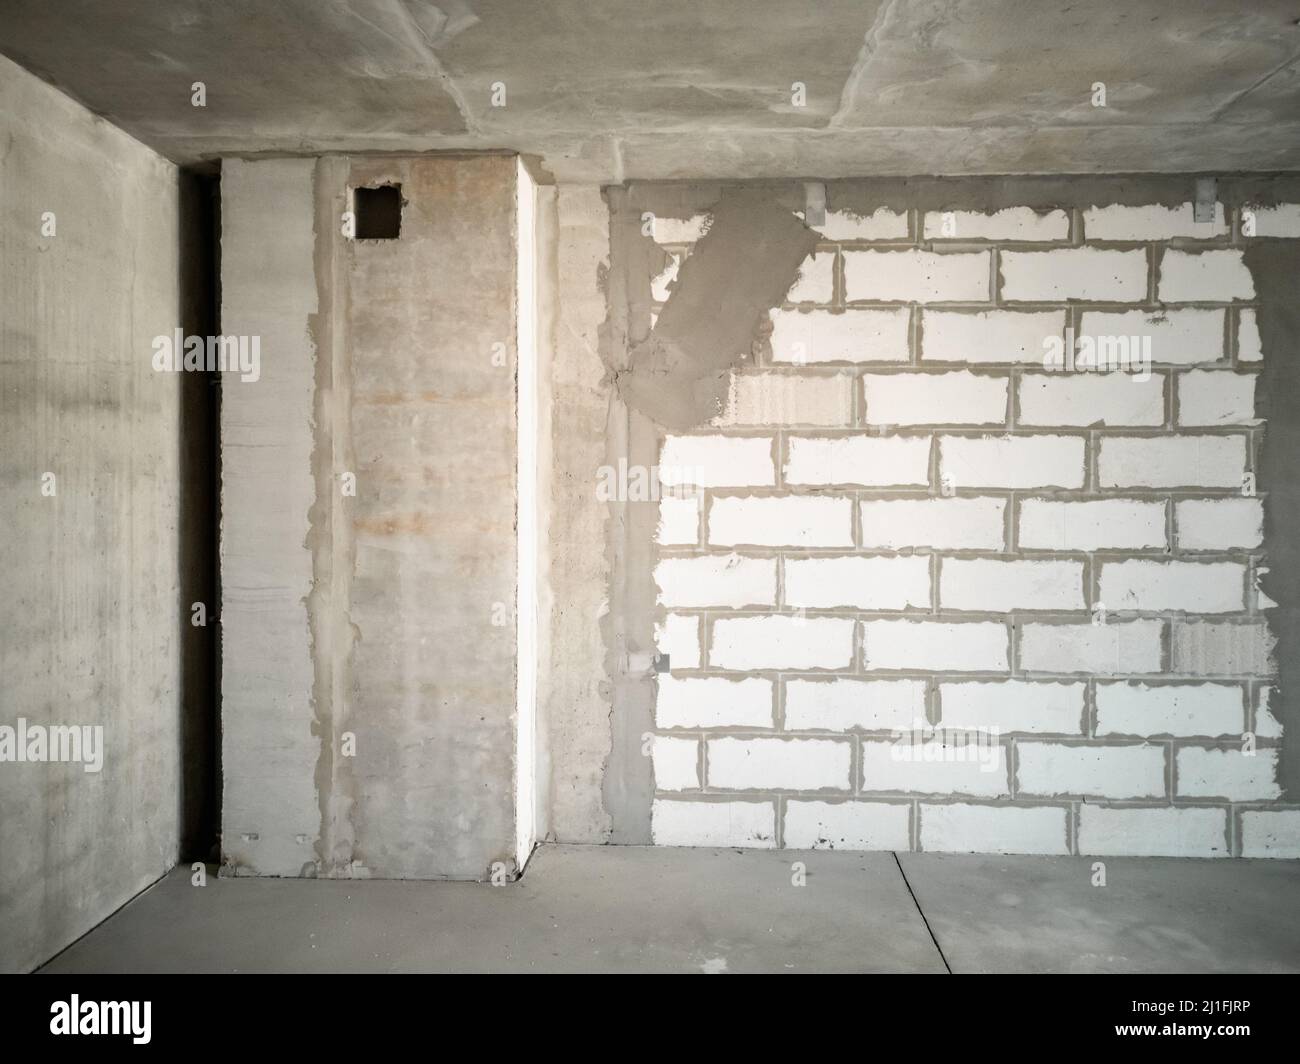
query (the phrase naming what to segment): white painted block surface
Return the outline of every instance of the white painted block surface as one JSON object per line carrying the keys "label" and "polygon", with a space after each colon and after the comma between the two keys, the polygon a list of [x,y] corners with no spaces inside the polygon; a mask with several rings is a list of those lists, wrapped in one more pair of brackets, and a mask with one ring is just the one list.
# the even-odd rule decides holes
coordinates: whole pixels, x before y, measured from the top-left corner
{"label": "white painted block surface", "polygon": [[770,801],[745,802],[737,801],[728,802],[655,799],[652,808],[651,832],[654,845],[757,848],[775,848],[775,804]]}
{"label": "white painted block surface", "polygon": [[1168,248],[1159,259],[1158,299],[1163,302],[1229,302],[1239,299],[1254,299],[1255,288],[1241,250],[1231,249],[1191,252]]}
{"label": "white painted block surface", "polygon": [[1263,506],[1260,498],[1182,499],[1175,503],[1176,536],[1179,548],[1189,550],[1218,550],[1255,548],[1263,543]]}
{"label": "white painted block surface", "polygon": [[1099,588],[1100,601],[1110,610],[1169,610],[1199,613],[1222,613],[1239,611],[1245,608],[1245,566],[1236,562],[1203,562],[1128,560],[1102,564]]}
{"label": "white painted block surface", "polygon": [[868,670],[928,670],[1003,671],[1008,668],[1008,637],[1006,625],[995,622],[942,622],[899,620],[870,620],[863,622],[865,666]]}
{"label": "white painted block surface", "polygon": [[1167,544],[1164,502],[1130,499],[1083,501],[1063,501],[1043,499],[1021,499],[1019,506],[1018,544],[1021,548],[1057,550],[1136,549],[1164,548]]}
{"label": "white painted block surface", "polygon": [[1027,374],[1021,377],[1018,392],[1018,424],[1024,426],[1159,426],[1165,422],[1164,377],[1156,374],[1145,380],[1133,374],[1111,372],[1107,373]]}
{"label": "white painted block surface", "polygon": [[1019,656],[1020,667],[1027,672],[1116,674],[1161,672],[1161,642],[1162,622],[1154,620],[1138,620],[1122,623],[1061,625],[1028,623],[1021,626]]}
{"label": "white painted block surface", "polygon": [[1009,794],[1004,746],[991,742],[945,742],[943,737],[928,733],[917,733],[914,743],[911,736],[891,741],[862,740],[863,792],[872,792],[966,795],[994,798]]}
{"label": "white painted block surface", "polygon": [[874,487],[897,486],[924,486],[928,484],[931,443],[928,436],[906,437],[856,435],[840,437],[789,437],[788,456],[784,469],[785,483],[793,485],[849,485]]}
{"label": "white painted block surface", "polygon": [[831,680],[789,679],[785,686],[785,728],[790,731],[805,730],[845,731],[856,728],[867,730],[909,729],[918,721],[924,721],[926,713],[924,680],[877,681],[836,678]]}
{"label": "white painted block surface", "polygon": [[1140,683],[1098,683],[1095,693],[1098,735],[1125,735],[1216,736],[1242,733],[1245,721],[1243,691],[1239,685],[1183,683],[1152,685]]}
{"label": "white painted block surface", "polygon": [[1011,489],[1045,487],[1082,488],[1084,481],[1085,439],[1080,436],[1034,435],[1013,437],[1005,436],[968,437],[944,436],[939,437],[941,477],[946,477],[953,488],[1006,488]]}
{"label": "white painted block surface", "polygon": [[1017,747],[1017,781],[1019,794],[1050,796],[1080,795],[1119,799],[1136,799],[1162,797],[1166,794],[1165,771],[1165,749],[1163,745],[1099,746],[1080,743],[1074,744],[1020,741]]}
{"label": "white painted block surface", "polygon": [[940,684],[940,726],[945,729],[988,731],[995,729],[1004,734],[1015,732],[1067,734],[1082,734],[1086,685],[1082,683],[1013,681],[965,681]]}
{"label": "white painted block surface", "polygon": [[1246,445],[1244,436],[1182,435],[1166,437],[1130,437],[1108,436],[1101,439],[1098,460],[1098,477],[1102,487],[1240,487],[1246,466]]}
{"label": "white painted block surface", "polygon": [[1140,808],[1106,807],[1084,802],[1080,808],[1078,849],[1081,855],[1113,856],[1229,857],[1227,847],[1227,810],[1207,808]]}
{"label": "white painted block surface", "polygon": [[990,297],[990,253],[986,251],[942,253],[912,249],[896,251],[846,251],[842,257],[847,299],[893,302],[983,301]]}
{"label": "white painted block surface", "polygon": [[1252,755],[1245,754],[1240,748],[1212,749],[1197,747],[1180,747],[1176,754],[1177,771],[1175,790],[1176,797],[1218,798],[1233,801],[1258,801],[1278,798],[1281,793],[1277,780],[1277,749],[1256,749]]}
{"label": "white painted block surface", "polygon": [[1258,424],[1255,414],[1255,389],[1258,376],[1254,373],[1235,373],[1228,371],[1214,371],[1193,370],[1177,375],[1178,425],[1191,427]]}
{"label": "white painted block surface", "polygon": [[1079,561],[972,559],[947,558],[941,561],[939,599],[940,609],[1004,612],[1018,609],[1069,610],[1084,609],[1083,564]]}
{"label": "white painted block surface", "polygon": [[655,725],[660,728],[700,728],[738,726],[753,727],[771,727],[773,723],[773,681],[757,677],[748,677],[738,680],[722,677],[682,678],[660,673],[657,678]]}
{"label": "white painted block surface", "polygon": [[851,786],[852,745],[848,740],[812,738],[747,738],[725,737],[707,740],[707,784],[710,788],[809,791],[826,789],[849,790]]}
{"label": "white painted block surface", "polygon": [[918,547],[941,549],[972,549],[1001,550],[1005,540],[1005,501],[999,497],[982,498],[947,498],[864,500],[860,503],[860,518],[863,548],[904,549]]}
{"label": "white painted block surface", "polygon": [[848,802],[826,802],[789,799],[785,806],[784,829],[784,846],[788,849],[868,850],[910,850],[910,805],[901,803],[852,801]]}
{"label": "white painted block surface", "polygon": [[1076,300],[1134,302],[1146,299],[1148,266],[1144,250],[1107,250],[1084,247],[1056,249],[1049,251],[1003,251],[1000,256],[1003,299],[1011,301],[1053,301]]}
{"label": "white painted block surface", "polygon": [[899,610],[910,608],[930,608],[929,559],[923,556],[885,557],[856,557],[787,558],[784,563],[785,605],[792,607],[815,608],[856,607],[864,609]]}
{"label": "white painted block surface", "polygon": [[1082,311],[1079,349],[1091,348],[1095,353],[1104,354],[1112,350],[1127,351],[1141,366],[1146,355],[1153,364],[1188,365],[1218,361],[1224,358],[1225,314],[1224,309],[1180,308],[1155,312],[1146,310],[1108,311]]}
{"label": "white painted block surface", "polygon": [[991,212],[961,211],[927,211],[924,216],[923,231],[925,240],[944,240],[1064,241],[1069,238],[1069,214],[1059,209],[1040,211],[1018,205]]}
{"label": "white painted block surface", "polygon": [[848,618],[769,616],[765,617],[722,618],[714,622],[709,663],[715,667],[740,671],[760,669],[844,669],[852,665],[854,620]]}
{"label": "white painted block surface", "polygon": [[710,544],[727,546],[736,545],[814,547],[852,547],[852,499],[846,498],[811,496],[772,496],[768,497],[720,497],[712,499],[707,518],[707,539]]}
{"label": "white painted block surface", "polygon": [[776,600],[776,560],[769,558],[745,558],[733,553],[689,558],[668,558],[660,560],[655,567],[653,576],[659,593],[659,603],[669,607],[734,607],[774,605]]}
{"label": "white painted block surface", "polygon": [[1067,832],[1068,810],[1062,807],[923,803],[919,807],[920,829],[920,849],[925,852],[1029,854],[1067,854]]}
{"label": "white painted block surface", "polygon": [[962,371],[942,373],[904,373],[868,374],[863,381],[867,423],[873,425],[1005,425],[1007,420],[1009,382],[1006,378]]}
{"label": "white painted block surface", "polygon": [[1229,228],[1222,203],[1215,203],[1213,222],[1199,222],[1195,220],[1194,203],[1186,202],[1175,207],[1156,205],[1118,205],[1093,206],[1083,211],[1084,239],[1088,241],[1149,241],[1173,238],[1191,238],[1210,239],[1227,235]]}
{"label": "white painted block surface", "polygon": [[769,486],[775,483],[774,463],[772,453],[773,440],[769,437],[732,437],[714,435],[710,436],[667,436],[660,453],[659,480],[667,486],[724,487]]}
{"label": "white painted block surface", "polygon": [[1044,343],[1048,337],[1063,338],[1066,318],[1063,310],[1035,311],[994,310],[990,311],[948,311],[925,309],[921,317],[921,357],[924,362],[1009,363],[1041,364],[1048,350]]}

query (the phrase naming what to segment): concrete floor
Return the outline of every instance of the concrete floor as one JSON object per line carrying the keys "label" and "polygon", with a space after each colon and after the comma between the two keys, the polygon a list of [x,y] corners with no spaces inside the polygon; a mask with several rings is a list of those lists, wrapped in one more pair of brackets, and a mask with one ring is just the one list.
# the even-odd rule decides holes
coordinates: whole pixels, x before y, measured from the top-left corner
{"label": "concrete floor", "polygon": [[[535,853],[521,882],[505,886],[450,882],[215,879],[193,888],[187,869],[174,871],[45,966],[45,972],[457,971],[910,972],[1292,972],[1300,970],[1300,861],[1109,859],[1106,887],[1091,886],[1093,859],[902,854],[546,846]],[[806,865],[806,885],[792,885],[794,862]]]}

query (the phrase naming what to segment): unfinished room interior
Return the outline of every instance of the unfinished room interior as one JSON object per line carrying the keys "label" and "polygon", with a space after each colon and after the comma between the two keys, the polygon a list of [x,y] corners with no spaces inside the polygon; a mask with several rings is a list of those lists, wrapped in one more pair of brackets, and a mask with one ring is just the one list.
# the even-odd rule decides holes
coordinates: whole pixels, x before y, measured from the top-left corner
{"label": "unfinished room interior", "polygon": [[1296,973],[1300,956],[1300,0],[0,0],[0,971],[61,976],[191,973]]}

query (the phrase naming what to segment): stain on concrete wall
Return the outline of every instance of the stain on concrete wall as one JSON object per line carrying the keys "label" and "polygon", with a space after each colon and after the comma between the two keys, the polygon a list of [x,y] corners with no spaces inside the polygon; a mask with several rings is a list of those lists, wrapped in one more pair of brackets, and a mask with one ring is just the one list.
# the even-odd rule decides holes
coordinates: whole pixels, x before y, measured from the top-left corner
{"label": "stain on concrete wall", "polygon": [[28,971],[80,936],[169,869],[178,859],[181,807],[181,643],[184,620],[179,609],[179,386],[176,376],[151,370],[152,339],[181,325],[178,254],[178,172],[172,165],[13,64],[0,58],[0,187],[0,540],[4,553],[4,589],[0,596],[0,725],[103,727],[103,764],[95,773],[74,762],[0,763],[0,970]]}

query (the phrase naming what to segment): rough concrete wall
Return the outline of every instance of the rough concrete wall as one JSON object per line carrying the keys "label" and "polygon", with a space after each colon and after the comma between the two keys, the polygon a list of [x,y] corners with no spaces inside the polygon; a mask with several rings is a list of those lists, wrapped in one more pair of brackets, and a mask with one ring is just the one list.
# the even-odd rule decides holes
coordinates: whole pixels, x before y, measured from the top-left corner
{"label": "rough concrete wall", "polygon": [[560,185],[557,198],[559,235],[556,262],[558,300],[553,374],[551,532],[548,537],[551,655],[543,676],[543,712],[549,738],[551,791],[550,836],[561,842],[600,843],[608,840],[610,824],[602,793],[604,766],[610,750],[610,693],[600,621],[608,606],[610,570],[604,544],[609,507],[596,496],[599,472],[606,459],[606,430],[612,392],[598,351],[606,307],[603,287],[608,266],[609,214],[600,190],[596,187]]}
{"label": "rough concrete wall", "polygon": [[[9,62],[0,58],[0,188],[0,535],[5,561],[0,607],[0,724],[103,726],[104,761],[97,774],[76,763],[1,763],[0,777],[0,969],[26,971],[65,946],[170,868],[177,860],[180,807],[180,610],[178,576],[178,380],[151,370],[151,339],[179,326],[177,170],[150,151]],[[54,473],[56,495],[42,495],[42,475]],[[43,212],[54,214],[54,235],[42,235]]]}
{"label": "rough concrete wall", "polygon": [[314,265],[313,160],[283,160],[248,163],[228,159],[222,172],[222,334],[260,337],[261,373],[257,382],[228,378],[222,400],[222,657],[223,865],[237,873],[293,876],[315,866],[320,819],[313,777],[320,746],[312,736],[314,669],[304,601],[312,590],[312,556],[307,546],[309,511],[316,497],[312,469],[316,342],[308,327],[318,304]]}
{"label": "rough concrete wall", "polygon": [[[226,493],[263,502],[225,513],[225,529],[257,549],[224,552],[223,583],[233,604],[239,588],[254,588],[247,610],[275,611],[275,624],[224,657],[226,730],[226,781],[225,854],[236,872],[277,875],[486,878],[496,862],[513,868],[515,512],[514,157],[233,162],[223,195],[227,234],[243,233],[236,248],[224,247],[229,278],[246,286],[226,293],[222,327],[228,334],[263,329],[263,384],[229,385],[235,405],[222,423]],[[400,182],[404,204],[400,239],[351,241],[340,230],[353,186]]]}
{"label": "rough concrete wall", "polygon": [[[1300,810],[1279,801],[1291,778],[1279,737],[1296,726],[1296,694],[1277,690],[1266,620],[1274,604],[1256,588],[1271,546],[1260,538],[1261,507],[1272,506],[1257,455],[1266,433],[1253,399],[1259,364],[1286,358],[1295,341],[1286,317],[1269,312],[1284,287],[1251,276],[1251,242],[1300,236],[1300,221],[1294,180],[1222,179],[1216,222],[1194,222],[1189,178],[836,182],[818,250],[769,322],[750,321],[755,353],[735,375],[726,409],[688,433],[645,433],[634,411],[610,436],[633,471],[659,463],[662,482],[686,487],[683,498],[643,504],[628,490],[615,538],[615,735],[606,784],[616,840],[641,834],[652,792],[654,841],[672,844],[1272,856],[1300,853]],[[617,373],[692,279],[683,267],[725,188],[673,185],[613,191],[610,361]],[[1050,370],[1043,341],[1086,335],[1152,340],[1151,375]],[[655,676],[637,653],[653,621],[665,672]],[[653,710],[656,735],[647,760],[634,735]],[[725,277],[713,280],[718,313],[734,308]],[[802,188],[767,186],[797,211]],[[640,229],[648,211],[669,265]],[[900,744],[930,740],[930,751],[909,761]],[[1261,350],[1257,318],[1271,323]],[[1289,577],[1270,585],[1289,596]]]}

